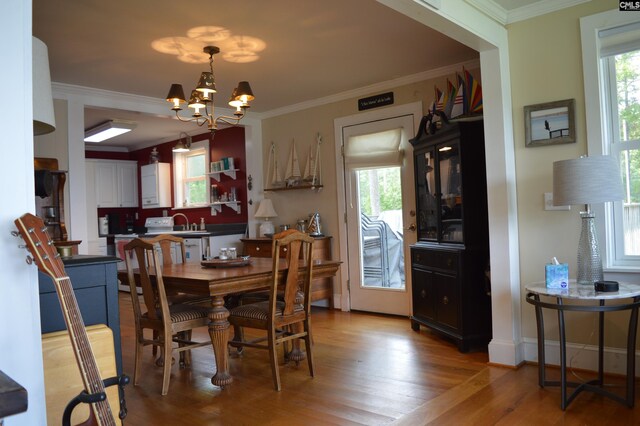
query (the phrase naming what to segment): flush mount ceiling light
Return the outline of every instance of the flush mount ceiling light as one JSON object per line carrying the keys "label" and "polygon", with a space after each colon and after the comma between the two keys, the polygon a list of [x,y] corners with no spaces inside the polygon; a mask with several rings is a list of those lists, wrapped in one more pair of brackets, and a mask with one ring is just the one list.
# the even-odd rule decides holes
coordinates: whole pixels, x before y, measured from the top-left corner
{"label": "flush mount ceiling light", "polygon": [[89,129],[85,131],[85,135],[84,142],[100,142],[128,132],[136,128],[137,124],[134,122],[119,120],[110,120]]}
{"label": "flush mount ceiling light", "polygon": [[229,105],[235,108],[234,116],[220,116],[216,118],[214,115],[213,93],[216,93],[216,88],[213,67],[213,56],[221,51],[217,46],[207,46],[202,50],[209,55],[209,59],[210,71],[202,72],[196,88],[191,91],[188,107],[193,109],[194,112],[191,118],[183,118],[178,114],[182,109],[179,105],[187,102],[186,101],[183,88],[181,84],[172,84],[166,99],[174,105],[172,109],[180,121],[187,122],[194,122],[199,126],[206,124],[208,129],[214,134],[218,127],[218,123],[224,123],[236,126],[244,116],[246,109],[249,108],[249,102],[255,98],[248,81],[241,81],[234,90],[229,101]]}

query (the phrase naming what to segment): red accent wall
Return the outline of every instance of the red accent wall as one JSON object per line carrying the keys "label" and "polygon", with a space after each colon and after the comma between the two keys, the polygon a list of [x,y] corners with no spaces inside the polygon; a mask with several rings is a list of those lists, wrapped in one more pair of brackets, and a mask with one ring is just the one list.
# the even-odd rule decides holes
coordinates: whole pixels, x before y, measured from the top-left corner
{"label": "red accent wall", "polygon": [[[134,227],[139,228],[144,226],[146,218],[162,216],[163,210],[168,210],[169,217],[177,212],[184,213],[188,218],[190,223],[200,223],[201,216],[207,224],[247,223],[247,203],[246,160],[244,127],[232,127],[224,129],[218,130],[210,144],[210,161],[217,161],[225,157],[234,157],[234,167],[239,170],[236,174],[236,181],[225,175],[221,175],[220,182],[210,179],[210,184],[217,184],[219,193],[229,192],[231,187],[236,187],[237,199],[242,202],[240,215],[226,206],[222,206],[222,211],[211,217],[211,208],[183,209],[174,210],[170,208],[161,209],[123,208],[98,208],[98,218],[106,214],[117,215],[122,229],[126,226],[125,220],[127,216],[133,218],[138,214],[138,219],[134,221]],[[85,157],[96,159],[131,160],[138,161],[138,193],[140,198],[141,189],[140,166],[149,164],[149,157],[153,147],[150,147],[126,153],[120,153],[96,151],[86,151]],[[172,149],[178,139],[155,146],[159,154],[159,161],[165,163],[171,163],[171,183],[173,181]],[[192,143],[210,138],[211,134],[208,132],[192,137]],[[176,224],[184,224],[184,218],[176,217]],[[172,202],[174,194],[172,187]]]}

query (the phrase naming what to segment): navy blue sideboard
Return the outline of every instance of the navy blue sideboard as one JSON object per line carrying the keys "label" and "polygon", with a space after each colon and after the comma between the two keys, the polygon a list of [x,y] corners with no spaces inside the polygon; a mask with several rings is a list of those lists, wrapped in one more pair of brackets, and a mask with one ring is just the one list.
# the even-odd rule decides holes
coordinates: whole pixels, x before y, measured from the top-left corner
{"label": "navy blue sideboard", "polygon": [[[117,264],[121,260],[114,256],[77,255],[63,259],[65,269],[71,281],[74,292],[85,326],[97,324],[106,324],[113,332],[116,363],[118,374],[122,374],[122,363],[118,295]],[[41,322],[42,334],[67,329],[63,318],[57,293],[50,277],[39,271],[39,289]]]}

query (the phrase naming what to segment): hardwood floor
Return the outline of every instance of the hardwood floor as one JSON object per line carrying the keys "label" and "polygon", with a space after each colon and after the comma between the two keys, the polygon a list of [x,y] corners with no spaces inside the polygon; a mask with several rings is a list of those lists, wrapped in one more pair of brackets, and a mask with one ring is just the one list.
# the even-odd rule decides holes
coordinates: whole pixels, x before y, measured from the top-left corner
{"label": "hardwood floor", "polygon": [[[267,351],[247,348],[241,357],[230,359],[230,370],[235,382],[223,390],[211,386],[210,379],[215,371],[212,348],[204,347],[192,351],[192,367],[184,369],[174,364],[168,396],[161,396],[162,370],[154,364],[150,347],[145,349],[142,375],[139,386],[126,386],[127,413],[126,425],[395,425],[494,425],[564,424],[569,425],[640,424],[640,408],[630,409],[618,403],[591,393],[583,393],[564,411],[560,411],[559,388],[540,389],[537,384],[537,366],[526,365],[516,370],[487,365],[487,353],[460,354],[455,346],[424,330],[413,332],[407,319],[387,316],[314,309],[312,317],[316,378],[309,377],[306,362],[281,366],[282,392],[276,392],[273,387]],[[133,375],[134,338],[131,302],[127,293],[120,293],[120,302],[123,362],[125,373]],[[209,339],[208,334],[204,331],[194,334],[197,339]]]}

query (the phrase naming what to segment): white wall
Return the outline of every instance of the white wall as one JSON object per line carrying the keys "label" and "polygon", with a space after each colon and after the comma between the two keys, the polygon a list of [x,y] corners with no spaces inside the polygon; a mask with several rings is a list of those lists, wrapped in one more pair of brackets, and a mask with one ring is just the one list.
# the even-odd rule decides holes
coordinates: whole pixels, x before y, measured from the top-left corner
{"label": "white wall", "polygon": [[3,146],[12,146],[10,157],[6,156],[0,168],[0,199],[4,200],[0,213],[0,258],[2,262],[0,269],[0,349],[0,369],[27,389],[28,395],[28,412],[6,418],[6,426],[22,425],[29,426],[46,424],[38,290],[36,268],[25,263],[26,250],[18,248],[19,240],[11,236],[10,232],[16,229],[13,221],[27,211],[33,212],[35,208],[34,195],[32,104],[32,51],[31,1],[3,0],[0,4],[0,36],[4,40],[2,54],[4,66],[0,67],[0,81],[11,90],[11,107],[4,110],[0,117]]}

